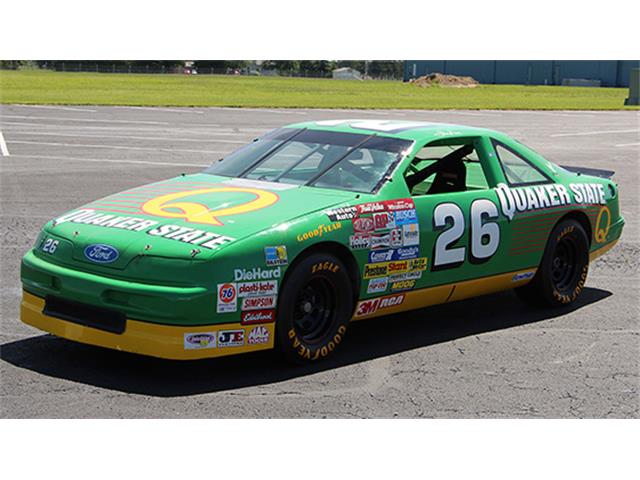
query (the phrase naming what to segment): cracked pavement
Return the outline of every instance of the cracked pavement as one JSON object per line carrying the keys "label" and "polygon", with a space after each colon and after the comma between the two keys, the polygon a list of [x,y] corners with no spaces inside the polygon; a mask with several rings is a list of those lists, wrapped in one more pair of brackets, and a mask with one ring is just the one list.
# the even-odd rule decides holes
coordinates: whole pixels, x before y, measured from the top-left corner
{"label": "cracked pavement", "polygon": [[[11,155],[0,157],[1,188],[0,321],[0,416],[7,418],[203,418],[210,417],[379,418],[638,418],[640,405],[639,202],[640,112],[381,111],[276,110],[201,108],[141,109],[121,107],[50,107],[0,105],[0,127]],[[558,164],[614,169],[620,186],[622,211],[627,223],[622,239],[612,251],[592,264],[584,293],[576,306],[558,310],[536,310],[524,306],[508,292],[353,324],[340,351],[331,360],[314,366],[291,367],[269,352],[180,364],[77,344],[46,335],[21,323],[17,317],[20,297],[19,262],[45,220],[98,197],[185,172],[193,172],[270,128],[304,119],[368,118],[429,120],[489,127],[511,134]]]}

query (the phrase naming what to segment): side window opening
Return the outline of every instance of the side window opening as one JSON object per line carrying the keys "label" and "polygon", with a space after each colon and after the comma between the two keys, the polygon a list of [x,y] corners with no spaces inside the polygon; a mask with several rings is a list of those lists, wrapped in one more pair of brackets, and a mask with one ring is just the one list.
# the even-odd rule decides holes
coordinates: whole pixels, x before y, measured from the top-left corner
{"label": "side window opening", "polygon": [[508,184],[512,186],[546,183],[550,182],[549,178],[529,161],[505,145],[495,140],[492,141],[498,160]]}
{"label": "side window opening", "polygon": [[405,173],[405,180],[412,195],[417,196],[473,190],[484,190],[489,188],[475,145],[474,139],[456,139],[454,140],[432,142],[421,149],[416,155]]}

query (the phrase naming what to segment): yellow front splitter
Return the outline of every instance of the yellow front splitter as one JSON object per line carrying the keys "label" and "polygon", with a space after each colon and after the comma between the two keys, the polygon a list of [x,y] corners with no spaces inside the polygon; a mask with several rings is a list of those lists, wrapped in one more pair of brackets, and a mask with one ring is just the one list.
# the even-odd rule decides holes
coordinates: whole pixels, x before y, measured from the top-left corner
{"label": "yellow front splitter", "polygon": [[[21,304],[21,319],[24,323],[62,338],[82,343],[123,351],[167,359],[187,360],[225,356],[274,348],[275,323],[248,326],[237,323],[190,327],[172,326],[150,323],[127,319],[125,332],[121,334],[112,333],[49,316],[43,313],[45,300],[23,290],[23,298]],[[228,340],[227,344],[223,345],[218,340]]]}

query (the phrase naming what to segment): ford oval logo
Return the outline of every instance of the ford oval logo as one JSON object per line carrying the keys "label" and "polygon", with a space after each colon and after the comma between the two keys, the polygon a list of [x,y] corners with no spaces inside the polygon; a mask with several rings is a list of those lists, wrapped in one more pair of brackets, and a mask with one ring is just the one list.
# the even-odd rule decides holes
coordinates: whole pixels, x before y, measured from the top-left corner
{"label": "ford oval logo", "polygon": [[111,263],[118,259],[119,255],[118,250],[111,246],[104,244],[92,244],[87,246],[84,250],[84,254],[87,259],[94,262],[104,264]]}

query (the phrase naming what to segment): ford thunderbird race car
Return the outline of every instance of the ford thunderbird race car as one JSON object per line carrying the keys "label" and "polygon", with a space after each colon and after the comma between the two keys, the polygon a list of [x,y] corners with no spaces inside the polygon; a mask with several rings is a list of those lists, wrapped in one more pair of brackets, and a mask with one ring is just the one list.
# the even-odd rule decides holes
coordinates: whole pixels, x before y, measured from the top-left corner
{"label": "ford thunderbird race car", "polygon": [[560,306],[576,301],[584,287],[590,261],[613,247],[623,231],[616,184],[609,178],[613,172],[557,166],[507,135],[484,129],[433,123],[357,120],[338,120],[294,124],[272,131],[199,172],[135,188],[91,202],[49,221],[22,262],[21,275],[24,291],[20,318],[29,325],[73,341],[169,359],[194,359],[276,348],[292,361],[309,362],[327,357],[342,344],[350,321],[372,318],[509,289],[533,305]]}

